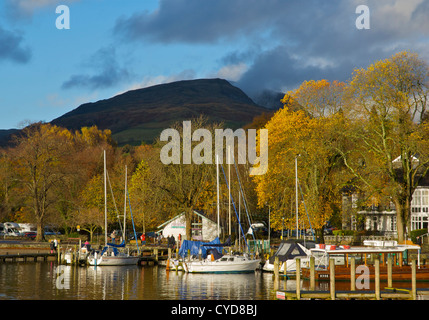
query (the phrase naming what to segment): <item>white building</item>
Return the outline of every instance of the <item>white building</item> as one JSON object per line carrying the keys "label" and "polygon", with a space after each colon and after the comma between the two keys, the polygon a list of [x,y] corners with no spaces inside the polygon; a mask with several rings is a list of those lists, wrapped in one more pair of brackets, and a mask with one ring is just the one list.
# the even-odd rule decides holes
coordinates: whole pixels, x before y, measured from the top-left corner
{"label": "white building", "polygon": [[[204,216],[202,212],[194,211],[193,212],[194,214],[192,218],[191,228],[192,234],[191,240],[204,241],[211,241],[218,236],[218,232],[217,223],[211,220]],[[184,212],[180,214],[160,225],[158,228],[162,233],[165,238],[172,235],[175,239],[177,241],[180,233],[182,239],[186,238],[185,237],[186,231],[186,225],[185,214]]]}
{"label": "white building", "polygon": [[411,206],[411,230],[422,229],[428,228],[429,206],[429,187],[419,187],[414,191]]}
{"label": "white building", "polygon": [[[351,189],[347,190],[343,193],[342,210],[343,208],[342,225],[343,229],[350,229],[355,230],[359,229],[357,220],[363,221],[355,217],[364,217],[364,226],[365,230],[380,232],[386,235],[397,236],[396,223],[396,208],[392,202],[384,206],[374,206],[359,209],[357,204],[359,201],[359,196]],[[426,175],[422,180],[413,193],[411,204],[411,231],[415,230],[428,228],[429,214],[429,175]],[[401,155],[392,161],[395,168],[400,170],[401,166]],[[412,155],[412,164],[415,169],[419,162],[418,157]]]}
{"label": "white building", "polygon": [[[345,218],[351,220],[349,225],[352,230],[357,230],[359,229],[357,217],[361,216],[364,220],[363,226],[365,230],[379,232],[385,235],[395,236],[397,235],[396,224],[396,210],[393,202],[386,206],[373,206],[360,210],[358,210],[356,193],[349,196],[345,195],[343,197],[343,210],[351,211],[347,207],[352,209],[357,214],[350,214]],[[411,231],[419,229],[427,229],[429,220],[429,186],[418,186],[413,194],[411,205]],[[347,230],[347,225],[343,218],[343,228]]]}

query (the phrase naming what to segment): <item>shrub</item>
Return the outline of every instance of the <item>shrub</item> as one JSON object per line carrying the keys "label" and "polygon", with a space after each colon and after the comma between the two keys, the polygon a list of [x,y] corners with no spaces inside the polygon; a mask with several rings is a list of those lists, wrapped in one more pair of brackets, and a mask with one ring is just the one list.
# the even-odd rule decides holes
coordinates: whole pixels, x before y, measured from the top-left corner
{"label": "shrub", "polygon": [[417,229],[410,232],[410,237],[413,243],[417,243],[417,237],[427,233],[429,231],[426,229]]}

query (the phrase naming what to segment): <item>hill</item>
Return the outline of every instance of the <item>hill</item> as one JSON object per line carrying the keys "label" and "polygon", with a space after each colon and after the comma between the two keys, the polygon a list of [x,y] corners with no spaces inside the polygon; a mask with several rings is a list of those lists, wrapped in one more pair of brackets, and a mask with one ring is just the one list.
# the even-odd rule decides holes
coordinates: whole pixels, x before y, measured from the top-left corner
{"label": "hill", "polygon": [[267,109],[256,104],[240,89],[232,85],[228,81],[220,79],[200,79],[168,83],[140,89],[128,91],[108,99],[102,100],[92,103],[86,103],[56,119],[50,123],[75,130],[85,126],[97,125],[101,129],[111,129],[114,138],[119,145],[131,144],[138,145],[142,142],[151,143],[157,138],[162,130],[170,127],[173,122],[192,119],[202,114],[206,115],[210,121],[224,122],[226,127],[234,129],[244,126],[252,121],[254,117],[268,111]]}

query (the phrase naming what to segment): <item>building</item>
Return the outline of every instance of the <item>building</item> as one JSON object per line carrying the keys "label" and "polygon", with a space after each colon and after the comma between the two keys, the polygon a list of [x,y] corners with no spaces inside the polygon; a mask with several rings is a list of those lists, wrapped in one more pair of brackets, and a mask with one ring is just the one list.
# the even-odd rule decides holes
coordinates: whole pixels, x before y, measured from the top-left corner
{"label": "building", "polygon": [[[192,234],[191,240],[206,241],[210,241],[214,239],[218,236],[218,230],[217,223],[209,219],[201,212],[194,210],[192,220],[191,226]],[[173,236],[177,241],[180,234],[183,240],[186,233],[186,227],[185,212],[183,212],[168,221],[158,226],[158,230],[161,231],[164,237]]]}
{"label": "building", "polygon": [[[396,215],[396,210],[395,206],[391,201],[387,204],[383,205],[378,204],[367,207],[363,207],[359,205],[359,195],[351,188],[344,188],[342,202],[342,229],[360,230],[364,229],[368,231],[373,231],[388,236],[397,236]],[[411,231],[415,230],[428,228],[429,210],[429,173],[422,178],[413,194],[411,204]],[[393,165],[396,170],[401,170],[401,158],[400,156],[392,161]],[[412,160],[413,170],[418,165],[419,161],[418,156],[412,156]]]}
{"label": "building", "polygon": [[[342,203],[343,211],[343,219],[342,228],[352,230],[364,230],[376,232],[387,236],[391,236],[395,237],[397,235],[396,224],[396,209],[392,202],[386,205],[374,205],[367,207],[358,207],[358,194],[351,192],[343,194],[343,199]],[[418,186],[414,192],[411,204],[411,231],[419,229],[427,229],[429,220],[429,186]]]}

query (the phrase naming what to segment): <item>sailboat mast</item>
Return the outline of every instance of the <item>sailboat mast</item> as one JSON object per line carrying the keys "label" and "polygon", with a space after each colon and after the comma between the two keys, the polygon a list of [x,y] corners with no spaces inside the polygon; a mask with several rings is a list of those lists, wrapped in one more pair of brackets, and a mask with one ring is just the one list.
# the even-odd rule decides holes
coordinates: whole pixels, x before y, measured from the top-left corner
{"label": "sailboat mast", "polygon": [[231,182],[230,169],[230,165],[231,161],[230,160],[230,147],[229,145],[227,150],[228,162],[228,186],[229,200],[228,204],[229,220],[229,236],[231,236]]}
{"label": "sailboat mast", "polygon": [[123,230],[123,239],[125,243],[126,241],[126,215],[127,197],[127,165],[125,165],[125,184],[124,201],[124,213]]}
{"label": "sailboat mast", "polygon": [[104,188],[105,206],[105,246],[107,246],[107,175],[106,156],[106,150],[104,150]]}
{"label": "sailboat mast", "polygon": [[216,156],[216,164],[217,182],[217,229],[218,237],[220,237],[220,217],[219,200],[219,158],[217,154]]}
{"label": "sailboat mast", "polygon": [[297,240],[299,238],[298,233],[299,226],[298,223],[298,176],[297,161],[297,157],[299,156],[296,156],[295,161],[295,179],[296,197],[296,236]]}

